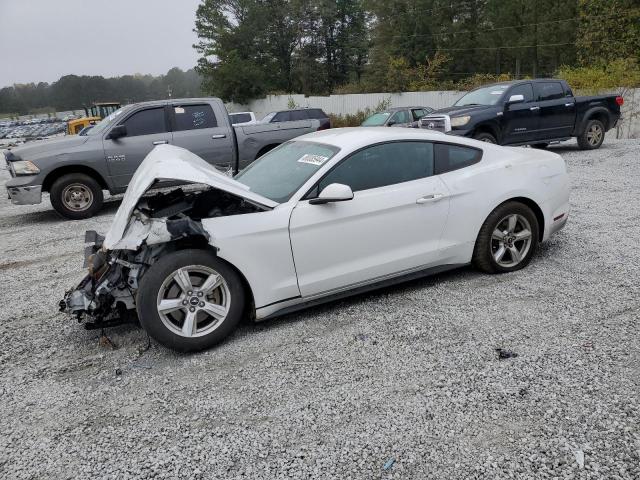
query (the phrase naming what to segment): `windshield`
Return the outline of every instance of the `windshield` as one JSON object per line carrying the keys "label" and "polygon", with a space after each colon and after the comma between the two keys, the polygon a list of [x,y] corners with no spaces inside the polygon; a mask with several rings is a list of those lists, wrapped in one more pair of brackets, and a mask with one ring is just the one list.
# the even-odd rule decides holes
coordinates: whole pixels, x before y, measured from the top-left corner
{"label": "windshield", "polygon": [[496,105],[500,100],[505,92],[511,85],[491,85],[493,86],[482,87],[470,92],[465,95],[454,104],[455,106],[478,105]]}
{"label": "windshield", "polygon": [[103,133],[113,121],[123,113],[126,107],[122,107],[107,117],[104,118],[84,134],[88,136],[99,135]]}
{"label": "windshield", "polygon": [[269,123],[273,118],[276,114],[278,112],[272,112],[268,114],[261,120],[261,123]]}
{"label": "windshield", "polygon": [[361,126],[383,126],[391,114],[390,112],[379,112],[381,113],[376,113],[364,120]]}
{"label": "windshield", "polygon": [[274,201],[280,203],[287,202],[296,191],[327,161],[340,150],[336,147],[323,144],[302,141],[289,141],[265,154],[236,176],[235,180],[248,186],[250,190]]}

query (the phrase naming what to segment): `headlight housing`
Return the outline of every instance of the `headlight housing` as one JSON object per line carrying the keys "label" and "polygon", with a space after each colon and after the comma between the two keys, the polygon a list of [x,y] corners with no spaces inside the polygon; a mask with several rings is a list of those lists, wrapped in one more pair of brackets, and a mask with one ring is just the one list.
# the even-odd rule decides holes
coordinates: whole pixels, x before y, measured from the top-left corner
{"label": "headlight housing", "polygon": [[19,161],[15,161],[11,163],[14,171],[16,175],[34,175],[39,173],[40,169],[33,163],[30,161],[23,160]]}
{"label": "headlight housing", "polygon": [[450,121],[452,127],[458,127],[466,125],[469,121],[471,117],[467,115],[468,116],[465,116],[451,117]]}

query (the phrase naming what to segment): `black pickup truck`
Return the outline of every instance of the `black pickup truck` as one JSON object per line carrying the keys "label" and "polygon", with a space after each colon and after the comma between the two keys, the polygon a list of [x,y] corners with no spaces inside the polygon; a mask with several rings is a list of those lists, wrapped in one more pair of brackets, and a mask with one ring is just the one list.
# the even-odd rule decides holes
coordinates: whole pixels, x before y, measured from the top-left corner
{"label": "black pickup truck", "polygon": [[567,140],[576,136],[581,149],[598,149],[602,143],[606,132],[614,127],[621,117],[620,108],[623,103],[623,97],[614,95],[575,97],[565,80],[549,79],[537,79],[506,82],[487,85],[468,92],[451,107],[435,111],[420,120],[420,127],[444,132],[448,134],[471,137],[483,141],[505,145],[531,145],[538,148],[545,148],[549,143]]}

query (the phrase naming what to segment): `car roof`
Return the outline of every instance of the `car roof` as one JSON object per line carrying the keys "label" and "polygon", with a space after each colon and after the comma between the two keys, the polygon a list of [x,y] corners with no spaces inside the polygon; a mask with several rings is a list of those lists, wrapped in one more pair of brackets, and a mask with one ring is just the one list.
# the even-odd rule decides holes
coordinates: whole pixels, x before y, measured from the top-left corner
{"label": "car roof", "polygon": [[293,139],[293,141],[304,141],[321,143],[326,144],[350,151],[356,150],[369,145],[391,141],[406,140],[415,140],[447,142],[461,144],[468,144],[477,147],[477,141],[462,137],[452,137],[439,132],[423,129],[396,128],[380,127],[350,127],[348,128],[337,128],[313,132]]}

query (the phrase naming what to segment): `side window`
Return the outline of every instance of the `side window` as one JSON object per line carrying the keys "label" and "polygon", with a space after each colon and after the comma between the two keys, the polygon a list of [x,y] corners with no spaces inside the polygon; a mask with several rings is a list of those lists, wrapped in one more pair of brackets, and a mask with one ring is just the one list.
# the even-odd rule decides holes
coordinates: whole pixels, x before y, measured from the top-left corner
{"label": "side window", "polygon": [[127,137],[155,134],[167,132],[165,117],[164,107],[160,107],[138,111],[124,121],[127,132]]}
{"label": "side window", "polygon": [[482,156],[482,151],[477,149],[455,145],[445,144],[435,144],[435,174],[442,174],[447,172],[464,168],[479,162]]}
{"label": "side window", "polygon": [[418,120],[428,114],[422,109],[413,109],[412,112],[413,120]]}
{"label": "side window", "polygon": [[390,121],[390,123],[397,124],[409,123],[413,121],[410,118],[409,112],[406,110],[402,110],[395,113]]}
{"label": "side window", "polygon": [[274,117],[271,122],[282,122],[289,121],[290,119],[290,112],[287,111],[283,112],[278,112]]}
{"label": "side window", "polygon": [[241,113],[239,114],[230,114],[231,123],[234,124],[247,122],[251,121],[251,117],[250,114],[246,113]]}
{"label": "side window", "polygon": [[328,173],[320,182],[318,192],[330,184],[337,183],[349,185],[354,192],[396,184],[427,177],[433,175],[434,165],[433,144],[428,142],[394,142],[369,147],[350,156]]}
{"label": "side window", "polygon": [[529,83],[525,83],[527,84],[518,85],[512,88],[507,96],[507,100],[513,95],[519,95],[519,94],[523,95],[525,103],[533,101],[534,98],[532,85]]}
{"label": "side window", "polygon": [[194,130],[196,129],[213,128],[217,126],[217,121],[211,106],[207,104],[199,104],[197,105],[178,105],[173,107],[175,122],[175,126],[174,131]]}
{"label": "side window", "polygon": [[308,116],[306,111],[302,110],[298,110],[294,111],[290,111],[290,119],[291,121],[304,120],[308,119]]}
{"label": "side window", "polygon": [[311,119],[323,119],[328,118],[326,114],[320,109],[309,109],[308,111],[307,109],[308,118]]}
{"label": "side window", "polygon": [[542,101],[558,99],[563,98],[565,95],[561,82],[540,82],[536,84],[538,101]]}

